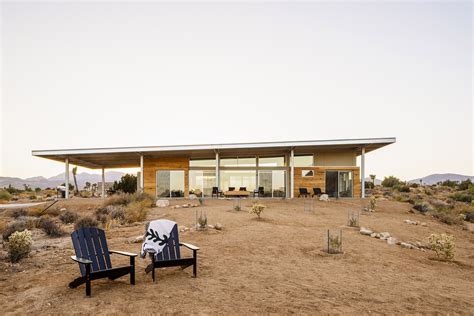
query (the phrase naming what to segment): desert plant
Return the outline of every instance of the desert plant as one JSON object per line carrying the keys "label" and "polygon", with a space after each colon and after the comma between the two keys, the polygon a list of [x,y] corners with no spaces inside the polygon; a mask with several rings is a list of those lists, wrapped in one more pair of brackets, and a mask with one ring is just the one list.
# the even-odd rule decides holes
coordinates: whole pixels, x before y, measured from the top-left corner
{"label": "desert plant", "polygon": [[348,211],[348,226],[353,227],[359,227],[359,213],[355,212]]}
{"label": "desert plant", "polygon": [[38,227],[42,229],[48,236],[53,237],[58,237],[64,235],[65,233],[61,227],[55,222],[51,219],[46,217],[42,217],[39,221]]}
{"label": "desert plant", "polygon": [[332,232],[328,229],[327,236],[327,252],[331,254],[341,253],[342,251],[342,233],[343,232],[339,231],[336,233]]}
{"label": "desert plant", "polygon": [[430,212],[433,211],[433,208],[428,202],[424,201],[419,201],[421,202],[416,202],[413,207],[416,210],[422,213]]}
{"label": "desert plant", "polygon": [[381,184],[382,184],[383,187],[394,187],[396,185],[400,184],[400,180],[397,178],[393,176],[388,176],[390,177],[385,177]]}
{"label": "desert plant", "polygon": [[74,223],[78,220],[79,217],[77,213],[70,211],[65,211],[65,212],[59,215],[59,219],[65,224],[69,224]]}
{"label": "desert plant", "polygon": [[467,203],[471,203],[473,200],[473,195],[469,193],[465,192],[456,192],[450,196],[452,199],[457,201]]}
{"label": "desert plant", "polygon": [[409,193],[410,191],[410,187],[408,185],[402,184],[398,184],[400,185],[394,185],[396,186],[392,187],[400,192],[402,192]]}
{"label": "desert plant", "polygon": [[126,193],[119,193],[111,196],[106,199],[103,204],[103,207],[105,207],[109,205],[120,205],[124,206],[130,203],[131,201],[131,195]]}
{"label": "desert plant", "polygon": [[265,206],[261,204],[255,203],[251,208],[250,213],[252,214],[256,214],[259,220],[261,218],[261,214],[264,210],[266,206]]}
{"label": "desert plant", "polygon": [[461,216],[450,212],[437,211],[439,212],[434,212],[432,216],[437,219],[441,222],[450,225],[454,225],[461,224],[463,220]]}
{"label": "desert plant", "polygon": [[234,207],[234,211],[241,211],[241,206],[237,205],[235,206]]}
{"label": "desert plant", "polygon": [[446,180],[442,182],[437,183],[440,184],[442,186],[453,188],[455,188],[458,183],[457,181]]}
{"label": "desert plant", "polygon": [[470,186],[474,185],[473,184],[471,180],[469,179],[467,179],[461,182],[457,185],[457,190],[461,191],[468,190]]}
{"label": "desert plant", "polygon": [[19,209],[13,209],[10,213],[11,217],[12,217],[16,219],[19,217],[24,216],[26,216],[28,214],[27,210],[21,208]]}
{"label": "desert plant", "polygon": [[143,202],[143,205],[147,206],[145,207],[150,207],[154,206],[155,202],[155,198],[151,195],[147,193],[143,192],[139,193],[135,193],[131,195],[131,202],[135,201],[139,202]]}
{"label": "desert plant", "polygon": [[23,258],[25,258],[30,253],[32,244],[33,244],[32,236],[31,232],[27,230],[18,231],[11,234],[8,239],[7,248],[9,257],[11,262],[17,262]]}
{"label": "desert plant", "polygon": [[8,201],[11,200],[12,197],[10,193],[6,190],[0,190],[0,200]]}
{"label": "desert plant", "polygon": [[7,241],[10,236],[15,232],[20,231],[27,229],[27,226],[25,222],[17,220],[7,225],[2,234],[3,240],[6,241]]}
{"label": "desert plant", "polygon": [[207,229],[207,222],[208,224],[207,214],[202,212],[201,212],[199,217],[198,218],[197,222],[199,230],[200,229]]}
{"label": "desert plant", "polygon": [[85,216],[78,219],[75,224],[74,227],[75,230],[82,228],[89,227],[98,227],[99,225],[99,224],[96,219],[93,218],[89,216]]}
{"label": "desert plant", "polygon": [[123,208],[121,207],[114,207],[110,214],[111,218],[115,220],[122,221],[126,220],[125,219],[125,213]]}
{"label": "desert plant", "polygon": [[204,203],[204,198],[203,197],[199,197],[198,200],[201,207]]}
{"label": "desert plant", "polygon": [[144,200],[140,202],[136,201],[131,203],[125,207],[124,211],[125,215],[125,221],[128,223],[140,222],[145,220],[148,214],[148,210],[147,208],[148,202]]}
{"label": "desert plant", "polygon": [[435,251],[436,255],[440,258],[444,260],[453,260],[455,253],[455,241],[454,236],[445,234],[431,234],[428,238],[431,250]]}
{"label": "desert plant", "polygon": [[376,203],[377,205],[376,199],[375,197],[371,197],[369,201],[369,210],[373,212],[375,212],[376,208]]}
{"label": "desert plant", "polygon": [[117,191],[127,193],[135,193],[137,189],[137,178],[135,175],[131,174],[124,174],[126,175],[122,176],[120,181],[115,181],[112,188],[113,191]]}

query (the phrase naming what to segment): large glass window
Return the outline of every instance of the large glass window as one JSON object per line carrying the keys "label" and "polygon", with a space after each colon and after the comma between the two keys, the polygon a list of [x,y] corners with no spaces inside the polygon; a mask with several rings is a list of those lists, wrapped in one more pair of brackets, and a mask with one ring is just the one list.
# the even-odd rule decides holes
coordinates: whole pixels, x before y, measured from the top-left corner
{"label": "large glass window", "polygon": [[256,170],[220,170],[220,188],[224,191],[228,191],[232,186],[235,190],[239,190],[240,187],[245,187],[246,190],[252,192],[255,190],[256,182]]}
{"label": "large glass window", "polygon": [[353,175],[352,171],[326,171],[325,179],[326,183],[325,192],[331,197],[353,197]]}
{"label": "large glass window", "polygon": [[245,157],[239,158],[241,157],[237,157],[235,158],[224,158],[220,159],[220,166],[225,167],[255,167],[256,165],[256,157]]}
{"label": "large glass window", "polygon": [[260,167],[281,167],[285,166],[285,159],[282,155],[282,157],[259,157],[259,161],[258,162]]}
{"label": "large glass window", "polygon": [[286,179],[286,172],[283,170],[259,170],[259,187],[263,187],[264,197],[285,197],[286,195],[285,187]]}
{"label": "large glass window", "polygon": [[214,187],[216,183],[216,178],[214,170],[189,170],[189,193],[194,194],[199,197],[207,197],[212,195],[212,187]]}
{"label": "large glass window", "polygon": [[214,159],[191,159],[189,163],[190,167],[215,167],[216,165],[216,160]]}
{"label": "large glass window", "polygon": [[158,170],[157,173],[157,197],[184,197],[184,170]]}
{"label": "large glass window", "polygon": [[312,155],[297,155],[299,156],[294,156],[294,161],[295,167],[306,167],[313,166],[314,162],[314,156]]}

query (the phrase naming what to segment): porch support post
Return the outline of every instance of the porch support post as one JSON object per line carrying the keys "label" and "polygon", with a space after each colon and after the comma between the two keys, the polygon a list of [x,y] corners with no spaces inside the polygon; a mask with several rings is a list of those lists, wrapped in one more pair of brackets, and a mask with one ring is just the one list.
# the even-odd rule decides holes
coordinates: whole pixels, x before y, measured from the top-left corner
{"label": "porch support post", "polygon": [[101,191],[101,197],[104,198],[105,198],[105,169],[106,168],[102,167],[102,174]]}
{"label": "porch support post", "polygon": [[365,147],[362,147],[361,150],[361,198],[365,198]]}
{"label": "porch support post", "polygon": [[216,181],[215,185],[219,190],[220,188],[220,162],[219,153],[220,152],[216,151]]}
{"label": "porch support post", "polygon": [[68,199],[69,197],[69,158],[66,158],[65,161],[65,198]]}
{"label": "porch support post", "polygon": [[294,171],[294,149],[291,149],[290,158],[291,169],[290,186],[290,197],[293,198],[294,198],[294,176],[295,178]]}
{"label": "porch support post", "polygon": [[144,157],[142,153],[140,156],[140,192],[144,192]]}

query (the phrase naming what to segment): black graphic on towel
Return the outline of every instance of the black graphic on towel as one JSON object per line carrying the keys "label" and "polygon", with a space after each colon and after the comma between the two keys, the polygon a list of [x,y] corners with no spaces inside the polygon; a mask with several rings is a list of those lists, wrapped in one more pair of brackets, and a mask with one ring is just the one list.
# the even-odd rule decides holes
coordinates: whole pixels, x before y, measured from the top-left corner
{"label": "black graphic on towel", "polygon": [[165,236],[167,235],[163,234],[163,239],[159,237],[159,236],[158,232],[153,230],[154,229],[149,229],[149,231],[147,231],[146,236],[148,240],[151,240],[156,243],[156,242],[160,241],[158,245],[162,246],[168,243],[169,236]]}

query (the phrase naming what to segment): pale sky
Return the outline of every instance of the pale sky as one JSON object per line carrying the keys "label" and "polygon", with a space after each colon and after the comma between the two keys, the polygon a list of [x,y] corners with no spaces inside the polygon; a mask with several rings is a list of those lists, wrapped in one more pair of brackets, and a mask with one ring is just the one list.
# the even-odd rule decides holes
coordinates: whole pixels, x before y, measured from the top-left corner
{"label": "pale sky", "polygon": [[31,149],[44,149],[131,146],[380,137],[396,137],[398,143],[366,155],[366,174],[376,174],[378,179],[392,174],[407,180],[431,174],[449,172],[474,175],[472,81],[473,6],[470,2],[440,3],[398,2],[221,3],[129,3],[109,2],[1,3],[1,42],[0,175],[24,177],[55,175],[64,171],[63,164],[31,156]]}

